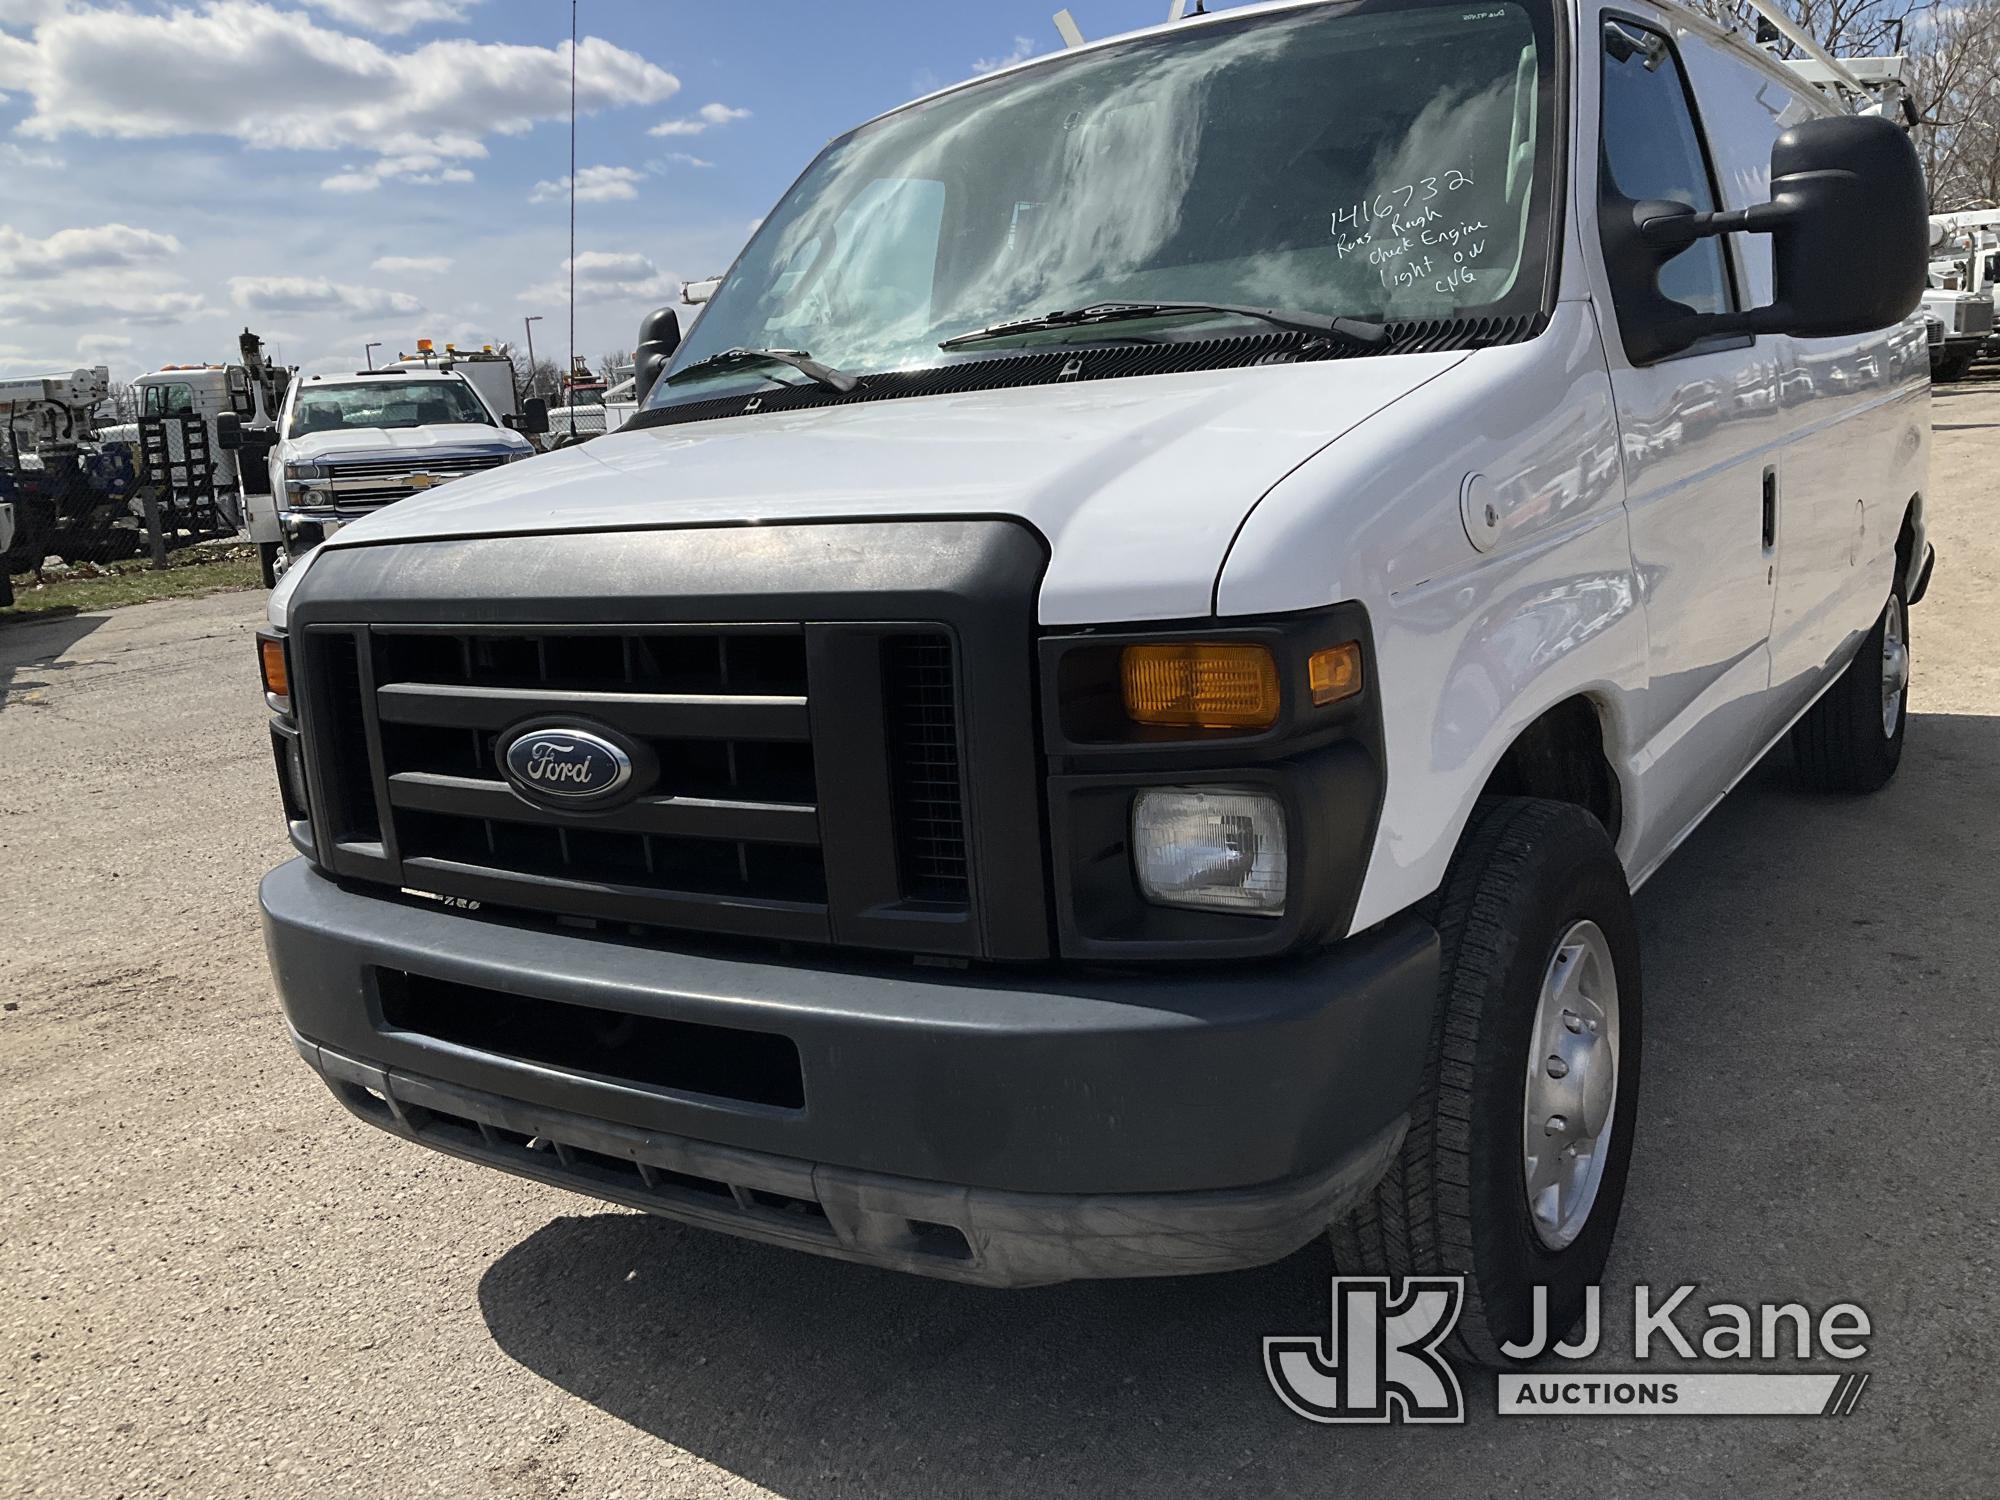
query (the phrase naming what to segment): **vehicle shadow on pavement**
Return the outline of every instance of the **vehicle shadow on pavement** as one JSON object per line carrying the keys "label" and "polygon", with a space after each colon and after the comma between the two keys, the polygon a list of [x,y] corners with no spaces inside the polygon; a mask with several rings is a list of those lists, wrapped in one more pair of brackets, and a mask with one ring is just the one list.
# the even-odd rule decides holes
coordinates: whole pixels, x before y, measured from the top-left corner
{"label": "vehicle shadow on pavement", "polygon": [[44,672],[64,669],[57,659],[105,623],[109,616],[101,612],[93,614],[72,614],[39,619],[0,622],[0,711],[5,709],[11,697],[46,685],[37,679]]}
{"label": "vehicle shadow on pavement", "polygon": [[1991,1056],[2000,1027],[1988,1002],[2000,946],[1990,915],[2000,901],[2000,718],[1915,715],[1902,776],[1877,797],[1845,800],[1796,791],[1782,747],[1727,801],[1638,899],[1647,963],[1647,1096],[1619,1249],[1605,1293],[1607,1339],[1594,1367],[1631,1370],[1631,1284],[1700,1282],[1711,1298],[1860,1302],[1876,1319],[1869,1409],[1841,1423],[1619,1423],[1613,1444],[1601,1419],[1496,1422],[1491,1376],[1465,1378],[1472,1432],[1441,1440],[1435,1429],[1315,1428],[1282,1410],[1261,1374],[1261,1337],[1324,1329],[1330,1256],[1317,1244],[1275,1266],[1236,1275],[1000,1292],[898,1276],[614,1213],[553,1221],[505,1254],[481,1280],[479,1305],[499,1348],[529,1370],[641,1430],[786,1496],[1152,1491],[1165,1493],[1420,1492],[1432,1484],[1500,1493],[1540,1484],[1556,1456],[1601,1494],[1648,1490],[1676,1464],[1714,1462],[1721,1444],[1735,1480],[1763,1493],[1789,1492],[1838,1453],[1851,1479],[1897,1461],[1885,1433],[1914,1422],[1931,1442],[1980,1446],[1980,1401],[1940,1416],[1927,1395],[1939,1364],[1998,1359],[1991,1293],[1969,1285],[1963,1265],[1993,1251],[1994,1166],[1976,1167],[1943,1204],[1935,1187],[1939,1142],[1988,1138],[1984,1088],[1962,1074],[1967,1051]]}

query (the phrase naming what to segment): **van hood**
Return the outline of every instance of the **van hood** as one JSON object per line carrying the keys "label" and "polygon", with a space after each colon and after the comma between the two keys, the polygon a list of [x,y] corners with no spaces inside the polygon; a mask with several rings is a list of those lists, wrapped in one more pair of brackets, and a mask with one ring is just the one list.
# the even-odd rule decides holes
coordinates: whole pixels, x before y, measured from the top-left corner
{"label": "van hood", "polygon": [[283,459],[296,463],[380,454],[424,454],[445,450],[456,452],[527,452],[531,446],[524,438],[506,429],[479,423],[449,423],[410,428],[362,428],[296,435],[284,441]]}
{"label": "van hood", "polygon": [[1248,511],[1286,474],[1356,425],[1468,357],[1452,351],[1225,370],[852,404],[617,433],[391,505],[340,531],[328,547],[485,536],[664,527],[967,516],[1019,518],[1040,532],[1052,554],[1039,605],[1043,624],[1190,619],[1211,614],[1216,577]]}

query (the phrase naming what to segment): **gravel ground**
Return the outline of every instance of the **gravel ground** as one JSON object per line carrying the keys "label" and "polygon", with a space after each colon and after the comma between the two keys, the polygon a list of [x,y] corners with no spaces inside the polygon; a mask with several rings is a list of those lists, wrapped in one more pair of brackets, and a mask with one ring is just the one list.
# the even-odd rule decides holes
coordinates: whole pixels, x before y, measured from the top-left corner
{"label": "gravel ground", "polygon": [[2000,944],[2000,673],[1994,648],[2000,565],[1992,476],[2000,466],[2000,388],[1970,385],[1938,398],[1937,584],[1914,618],[1917,671],[1908,755],[1897,783],[1865,802],[1806,797],[1789,788],[1782,753],[1733,796],[1641,896],[1651,1006],[1643,1132],[1607,1307],[1630,1310],[1629,1284],[1700,1282],[1703,1300],[1859,1301],[1874,1318],[1866,1399],[1846,1420],[1496,1419],[1490,1377],[1467,1382],[1472,1419],[1464,1429],[1318,1429],[1284,1413],[1260,1373],[1260,1337],[1325,1325],[1325,1251],[1228,1278],[1001,1293],[923,1282],[688,1231],[425,1153],[354,1123],[288,1050],[271,996],[254,915],[255,880],[286,855],[250,647],[262,596],[234,595],[0,629],[0,1081],[8,1125],[0,1175],[0,1493],[26,1496],[555,1495],[1361,1494],[1990,1494],[2000,1459],[1995,1270],[2000,1184],[1992,1143]]}

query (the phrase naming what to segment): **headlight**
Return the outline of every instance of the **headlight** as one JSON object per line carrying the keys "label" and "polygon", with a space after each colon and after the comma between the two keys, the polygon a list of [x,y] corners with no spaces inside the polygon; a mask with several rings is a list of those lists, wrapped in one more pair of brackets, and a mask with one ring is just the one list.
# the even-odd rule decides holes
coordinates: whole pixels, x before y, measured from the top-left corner
{"label": "headlight", "polygon": [[1222,910],[1276,918],[1284,914],[1288,880],[1287,848],[1283,807],[1275,797],[1255,791],[1215,788],[1164,788],[1139,791],[1132,807],[1132,848],[1137,877],[1145,899],[1164,906]]}
{"label": "headlight", "polygon": [[331,477],[330,468],[324,464],[313,462],[287,462],[284,466],[284,477],[290,481],[310,481],[323,480]]}

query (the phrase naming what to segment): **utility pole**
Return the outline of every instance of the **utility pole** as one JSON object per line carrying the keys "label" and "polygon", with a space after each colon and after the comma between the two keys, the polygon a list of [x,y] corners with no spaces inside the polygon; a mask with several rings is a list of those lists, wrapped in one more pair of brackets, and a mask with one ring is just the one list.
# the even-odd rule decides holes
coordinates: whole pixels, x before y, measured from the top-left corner
{"label": "utility pole", "polygon": [[365,343],[364,352],[368,369],[372,372],[374,368],[372,356],[372,350],[383,345],[379,341]]}
{"label": "utility pole", "polygon": [[541,315],[524,316],[524,324],[530,368],[528,383],[528,394],[531,398],[535,393],[538,376],[532,333],[532,322],[543,320]]}

